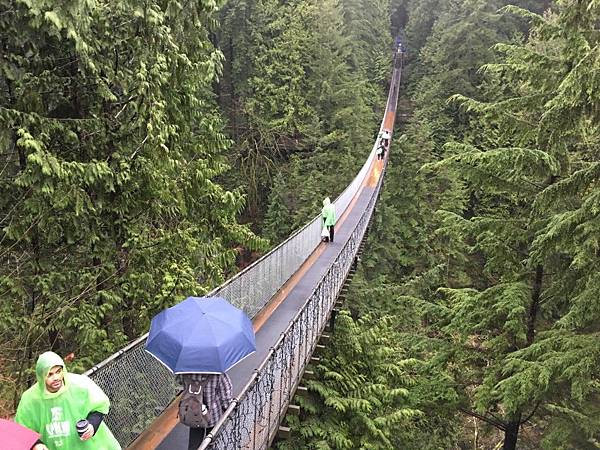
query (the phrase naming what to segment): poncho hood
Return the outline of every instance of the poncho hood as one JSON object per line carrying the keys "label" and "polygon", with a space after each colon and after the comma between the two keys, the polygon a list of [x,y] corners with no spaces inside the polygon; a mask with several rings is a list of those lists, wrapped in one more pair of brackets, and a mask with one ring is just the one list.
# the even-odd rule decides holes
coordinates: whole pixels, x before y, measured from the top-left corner
{"label": "poncho hood", "polygon": [[49,351],[41,354],[38,358],[36,365],[36,376],[39,388],[44,392],[46,392],[46,386],[45,381],[48,374],[51,368],[57,366],[62,366],[64,376],[63,383],[66,383],[66,376],[67,372],[66,367],[62,358],[54,352]]}

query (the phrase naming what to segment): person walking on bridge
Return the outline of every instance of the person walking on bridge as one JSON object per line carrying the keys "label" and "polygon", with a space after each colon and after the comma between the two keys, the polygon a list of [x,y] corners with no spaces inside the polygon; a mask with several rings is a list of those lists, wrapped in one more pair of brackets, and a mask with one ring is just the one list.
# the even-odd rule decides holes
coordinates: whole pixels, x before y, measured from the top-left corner
{"label": "person walking on bridge", "polygon": [[383,129],[380,135],[381,137],[381,141],[384,146],[386,150],[388,149],[391,137],[391,132],[387,129]]}
{"label": "person walking on bridge", "polygon": [[104,416],[108,413],[110,404],[108,397],[88,376],[68,373],[61,357],[52,352],[45,352],[39,356],[36,365],[36,383],[22,394],[14,421],[40,434],[40,440],[32,450],[121,450],[120,445],[103,421]]}
{"label": "person walking on bridge", "polygon": [[179,417],[182,424],[186,425],[190,428],[188,444],[188,450],[197,450],[204,439],[222,417],[232,401],[232,386],[230,378],[226,373],[212,374],[189,373],[178,375],[178,380],[183,384],[183,391],[179,406]]}
{"label": "person walking on bridge", "polygon": [[329,197],[326,197],[323,201],[323,206],[321,214],[323,220],[323,224],[329,231],[329,242],[333,243],[334,239],[334,228],[336,221],[336,214],[335,205],[331,203]]}
{"label": "person walking on bridge", "polygon": [[226,372],[238,363],[256,351],[256,340],[252,322],[245,312],[235,307],[222,297],[191,297],[175,305],[162,311],[153,318],[146,343],[145,350],[156,358],[176,376],[177,381],[183,385],[178,407],[179,422],[189,428],[188,448],[196,450],[204,439],[221,419],[233,400],[232,393],[232,383]]}
{"label": "person walking on bridge", "polygon": [[377,160],[383,160],[385,156],[385,149],[386,149],[384,144],[381,140],[376,150]]}

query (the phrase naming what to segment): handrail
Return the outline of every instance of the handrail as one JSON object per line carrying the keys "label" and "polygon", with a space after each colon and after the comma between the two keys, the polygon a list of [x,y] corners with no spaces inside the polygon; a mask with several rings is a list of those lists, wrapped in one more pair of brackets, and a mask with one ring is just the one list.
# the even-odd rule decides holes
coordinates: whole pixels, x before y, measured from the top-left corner
{"label": "handrail", "polygon": [[[235,410],[239,408],[243,401],[250,397],[252,389],[257,385],[259,377],[271,366],[276,358],[281,357],[279,353],[285,341],[292,334],[292,330],[297,327],[312,302],[319,301],[327,302],[329,307],[333,307],[333,301],[337,296],[358,249],[358,244],[362,240],[368,220],[371,216],[374,203],[372,200],[355,228],[354,232],[358,231],[358,238],[348,240],[334,263],[322,277],[284,332],[282,332],[276,344],[271,347],[269,352],[240,394],[230,406],[201,445],[200,450],[204,450],[217,443],[219,434],[224,430],[228,421],[237,421],[232,416]],[[303,373],[325,324],[324,316],[319,315],[313,317],[319,324],[308,323],[307,329],[318,330],[314,335],[316,339],[312,341],[309,349],[305,353],[305,357],[297,371],[299,375]],[[336,271],[338,276],[331,286],[327,297],[321,298],[324,287]],[[377,188],[374,192],[371,199],[376,199],[379,193],[382,177]],[[230,448],[231,442],[227,441],[225,447],[215,447],[225,449]],[[246,448],[243,442],[235,441],[238,446]],[[291,395],[286,400],[285,408],[291,399]],[[293,361],[292,367],[299,362]],[[294,381],[299,381],[301,377],[297,377]],[[267,448],[262,446],[251,448]],[[341,271],[338,267],[344,267]],[[255,416],[253,422],[257,421]],[[271,414],[272,409],[268,409]],[[271,422],[267,417],[267,422]],[[269,432],[269,441],[271,437]]]}
{"label": "handrail", "polygon": [[[179,389],[172,374],[144,351],[143,345],[149,333],[146,333],[84,373],[94,379],[103,389],[112,401],[111,413],[106,416],[106,421],[122,446],[126,446],[158,416],[175,396]],[[222,296],[236,306],[242,308],[251,318],[257,314],[317,247],[320,241],[321,219],[318,215],[265,255],[208,294]],[[375,142],[367,159],[358,174],[334,202],[337,214],[342,215],[360,188],[375,157],[377,144]],[[395,92],[397,97],[396,78],[396,67],[394,69],[386,110],[389,106],[390,95]],[[136,392],[136,401],[131,400],[131,392]],[[382,121],[380,132],[384,126]]]}
{"label": "handrail", "polygon": [[[248,382],[201,444],[199,450],[226,450],[231,448],[264,449],[268,448],[276,433],[283,414],[287,409],[326,323],[327,318],[343,285],[365,233],[379,195],[387,166],[386,159],[376,187],[372,192],[369,202],[357,224],[334,262],[320,279],[318,283],[275,344],[270,349],[264,360],[254,372]],[[393,100],[394,112],[397,101],[401,70],[394,68],[386,113],[391,109],[389,100]],[[314,314],[314,310],[319,310],[320,314]],[[312,339],[306,339],[309,333]],[[369,159],[375,154],[372,152]],[[292,344],[286,344],[286,340]]]}

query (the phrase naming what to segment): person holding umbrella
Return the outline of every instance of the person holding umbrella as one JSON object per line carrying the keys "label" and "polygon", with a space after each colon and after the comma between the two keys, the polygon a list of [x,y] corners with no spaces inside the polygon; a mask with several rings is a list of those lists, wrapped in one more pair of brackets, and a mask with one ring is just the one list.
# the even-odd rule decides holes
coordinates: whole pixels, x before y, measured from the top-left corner
{"label": "person holding umbrella", "polygon": [[108,398],[100,388],[87,376],[68,373],[61,357],[52,352],[45,352],[39,356],[36,365],[37,382],[22,394],[14,421],[40,434],[40,440],[33,448],[37,450],[75,450],[84,449],[107,450],[121,450],[120,445],[103,421],[104,415],[108,413],[110,403]]}
{"label": "person holding umbrella", "polygon": [[213,428],[225,412],[232,401],[232,386],[230,378],[226,373],[218,374],[177,374],[177,379],[184,386],[179,406],[179,414],[180,422],[190,428],[188,446],[188,450],[197,450],[204,439]]}
{"label": "person holding umbrella", "polygon": [[145,349],[161,363],[171,371],[184,386],[179,406],[179,416],[182,423],[190,428],[189,449],[197,449],[202,441],[220,419],[232,401],[232,384],[227,371],[256,350],[255,336],[252,323],[245,313],[219,297],[189,297],[182,302],[161,312],[152,319],[150,330]]}

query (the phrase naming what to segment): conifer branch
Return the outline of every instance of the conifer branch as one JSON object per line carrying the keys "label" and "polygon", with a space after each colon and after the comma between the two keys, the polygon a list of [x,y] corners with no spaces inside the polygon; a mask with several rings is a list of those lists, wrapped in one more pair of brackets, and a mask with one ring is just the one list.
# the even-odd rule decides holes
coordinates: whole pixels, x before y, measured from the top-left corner
{"label": "conifer branch", "polygon": [[531,412],[525,419],[521,420],[520,424],[523,424],[529,421],[533,416],[542,402],[541,398],[540,400],[537,401],[534,407]]}
{"label": "conifer branch", "polygon": [[471,416],[483,421],[501,430],[502,431],[506,431],[506,424],[501,421],[492,419],[489,417],[480,414],[473,411],[462,408],[459,408],[459,411],[469,416]]}

